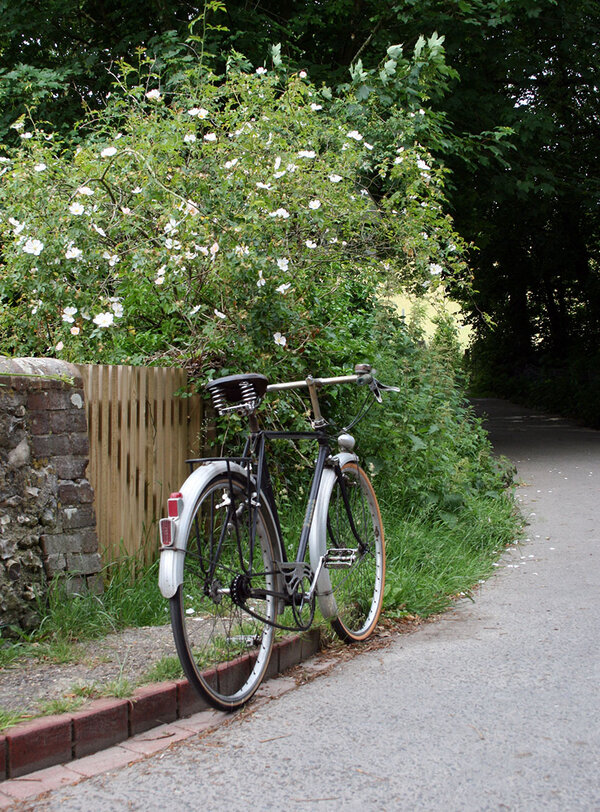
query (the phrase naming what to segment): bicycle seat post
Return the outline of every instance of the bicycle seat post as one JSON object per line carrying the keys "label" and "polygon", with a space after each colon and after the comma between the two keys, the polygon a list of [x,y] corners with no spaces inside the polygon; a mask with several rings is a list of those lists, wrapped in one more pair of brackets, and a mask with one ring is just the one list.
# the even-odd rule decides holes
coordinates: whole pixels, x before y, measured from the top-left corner
{"label": "bicycle seat post", "polygon": [[306,384],[308,388],[314,417],[312,423],[315,428],[322,428],[327,425],[327,421],[323,417],[321,411],[317,393],[317,387],[320,383],[310,375],[306,379]]}

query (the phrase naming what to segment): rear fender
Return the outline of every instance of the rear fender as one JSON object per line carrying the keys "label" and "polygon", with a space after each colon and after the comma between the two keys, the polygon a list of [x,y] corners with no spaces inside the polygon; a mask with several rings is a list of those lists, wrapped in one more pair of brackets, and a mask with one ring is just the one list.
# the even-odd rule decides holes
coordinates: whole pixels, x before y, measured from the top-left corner
{"label": "rear fender", "polygon": [[188,536],[201,494],[209,482],[216,476],[227,472],[238,473],[246,477],[247,473],[238,463],[219,461],[214,461],[197,467],[185,481],[180,489],[182,497],[182,508],[178,517],[171,519],[174,542],[172,547],[161,549],[159,569],[159,587],[162,594],[165,598],[172,598],[183,581],[183,568]]}

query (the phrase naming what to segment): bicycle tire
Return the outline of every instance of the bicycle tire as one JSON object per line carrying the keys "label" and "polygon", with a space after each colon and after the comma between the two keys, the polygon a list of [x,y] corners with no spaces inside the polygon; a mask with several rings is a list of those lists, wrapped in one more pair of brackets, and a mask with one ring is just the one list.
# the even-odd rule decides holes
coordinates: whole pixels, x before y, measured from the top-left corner
{"label": "bicycle tire", "polygon": [[[272,595],[251,599],[253,610],[265,620],[253,616],[232,600],[231,588],[235,577],[249,571],[252,563],[252,586],[274,592],[278,582],[273,562],[277,536],[270,511],[264,497],[258,510],[254,551],[250,562],[250,535],[247,511],[248,491],[246,478],[238,474],[216,474],[204,487],[198,496],[188,534],[183,567],[183,580],[170,600],[171,621],[177,652],[188,681],[212,706],[222,710],[234,710],[248,701],[261,683],[268,667],[273,644],[274,628],[270,623],[276,621],[277,599]],[[235,507],[235,512],[227,504],[232,501]]]}
{"label": "bicycle tire", "polygon": [[385,579],[385,548],[384,533],[379,506],[374,490],[366,473],[355,461],[345,462],[341,469],[356,531],[361,541],[360,545],[352,529],[338,477],[334,478],[327,500],[325,516],[326,528],[321,534],[325,539],[327,553],[332,556],[342,549],[341,558],[354,556],[354,561],[338,568],[328,565],[325,571],[327,575],[324,581],[320,580],[319,590],[328,593],[328,602],[331,606],[331,595],[335,601],[335,615],[329,619],[333,629],[340,638],[349,643],[366,640],[375,629],[382,608]]}

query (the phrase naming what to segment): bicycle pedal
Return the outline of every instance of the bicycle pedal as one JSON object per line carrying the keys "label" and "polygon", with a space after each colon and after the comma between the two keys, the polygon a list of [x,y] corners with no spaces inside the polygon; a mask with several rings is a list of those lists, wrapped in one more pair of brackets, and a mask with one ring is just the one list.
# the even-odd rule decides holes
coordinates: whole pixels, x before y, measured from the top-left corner
{"label": "bicycle pedal", "polygon": [[358,556],[358,551],[350,548],[333,548],[328,550],[323,558],[323,566],[327,569],[337,569],[350,568],[355,562]]}

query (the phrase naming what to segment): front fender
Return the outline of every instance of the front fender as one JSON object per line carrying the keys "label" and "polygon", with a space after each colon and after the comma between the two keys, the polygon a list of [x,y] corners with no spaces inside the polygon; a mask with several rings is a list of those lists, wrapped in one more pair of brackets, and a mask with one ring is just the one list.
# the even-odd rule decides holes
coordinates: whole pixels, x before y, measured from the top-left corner
{"label": "front fender", "polygon": [[171,520],[173,522],[175,542],[173,548],[161,549],[159,567],[159,587],[162,594],[165,598],[172,598],[183,581],[183,569],[186,547],[191,525],[197,508],[199,499],[205,487],[215,476],[225,473],[229,470],[233,473],[239,473],[246,477],[247,473],[239,464],[222,460],[204,464],[195,469],[185,481],[181,487],[180,491],[182,495],[182,508],[178,517]]}
{"label": "front fender", "polygon": [[[322,557],[326,553],[327,545],[327,515],[330,498],[336,481],[335,471],[331,468],[324,469],[318,494],[309,537],[309,547],[311,568],[315,573]],[[320,609],[325,619],[335,618],[337,614],[337,605],[333,594],[328,570],[322,569],[318,578],[316,589]],[[341,452],[333,457],[341,467],[350,462],[358,462],[357,456],[349,452]]]}

